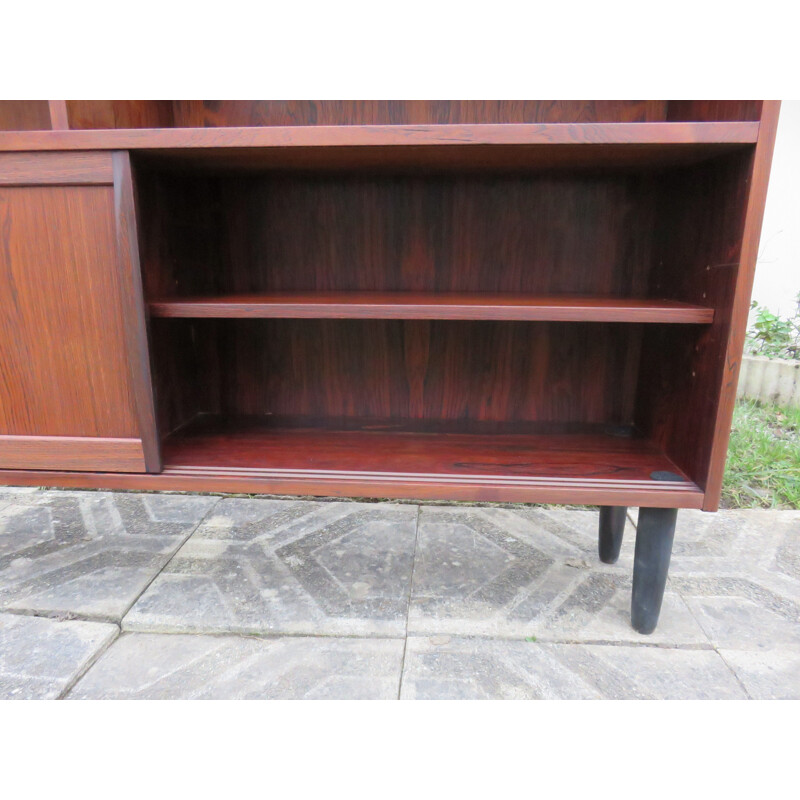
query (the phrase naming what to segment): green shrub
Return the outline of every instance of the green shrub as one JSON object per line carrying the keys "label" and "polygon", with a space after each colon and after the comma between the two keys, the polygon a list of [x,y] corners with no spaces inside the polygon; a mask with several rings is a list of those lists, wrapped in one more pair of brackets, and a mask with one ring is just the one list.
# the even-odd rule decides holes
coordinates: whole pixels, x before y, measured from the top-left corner
{"label": "green shrub", "polygon": [[747,334],[746,349],[750,354],[778,358],[800,360],[800,294],[798,294],[796,307],[792,317],[782,318],[772,313],[765,307],[753,301],[751,308],[756,311],[756,317]]}

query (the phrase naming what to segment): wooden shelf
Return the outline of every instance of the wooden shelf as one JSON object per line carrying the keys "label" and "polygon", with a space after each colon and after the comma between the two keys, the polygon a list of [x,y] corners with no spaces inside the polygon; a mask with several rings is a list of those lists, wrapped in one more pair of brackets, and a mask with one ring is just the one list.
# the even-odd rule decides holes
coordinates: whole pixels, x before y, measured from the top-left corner
{"label": "wooden shelf", "polygon": [[180,298],[150,302],[151,316],[172,318],[271,318],[410,319],[559,321],[661,323],[712,323],[714,316],[714,309],[668,300],[662,300],[567,296],[563,297],[498,294],[456,293],[279,293]]}
{"label": "wooden shelf", "polygon": [[[216,479],[231,487],[262,483],[274,488],[261,490],[309,491],[318,494],[374,494],[378,484],[385,496],[452,497],[464,492],[474,499],[545,502],[569,495],[573,502],[594,502],[601,492],[619,491],[639,500],[660,500],[672,505],[700,507],[703,492],[681,472],[660,449],[645,439],[607,434],[602,426],[582,426],[581,432],[500,434],[423,432],[411,430],[374,430],[369,422],[343,431],[324,426],[298,427],[268,418],[227,418],[203,415],[167,438],[164,444],[165,472],[175,477]],[[677,480],[659,480],[652,477],[655,472],[675,473]]]}
{"label": "wooden shelf", "polygon": [[183,149],[210,148],[399,146],[446,145],[464,146],[484,144],[512,145],[535,144],[597,145],[620,144],[707,144],[756,143],[759,129],[759,122],[726,121],[721,122],[583,123],[551,124],[371,125],[126,129],[55,131],[20,131],[0,132],[0,150],[143,149]]}
{"label": "wooden shelf", "polygon": [[369,169],[375,171],[422,168],[442,171],[471,169],[500,170],[656,167],[691,164],[757,143],[759,122],[725,122],[661,122],[639,123],[376,125],[297,126],[26,131],[0,132],[0,151],[130,150],[181,167],[243,170],[264,169]]}

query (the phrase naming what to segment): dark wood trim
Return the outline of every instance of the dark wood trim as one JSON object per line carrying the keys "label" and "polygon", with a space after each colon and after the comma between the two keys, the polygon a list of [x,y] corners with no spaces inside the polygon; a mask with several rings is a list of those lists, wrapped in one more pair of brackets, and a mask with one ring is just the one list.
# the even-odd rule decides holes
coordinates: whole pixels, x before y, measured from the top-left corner
{"label": "dark wood trim", "polygon": [[69,123],[66,100],[50,100],[48,103],[52,130],[69,130]]}
{"label": "dark wood trim", "polygon": [[664,122],[658,123],[513,124],[441,125],[395,125],[287,126],[235,128],[116,129],[98,130],[0,132],[0,150],[152,149],[338,147],[398,146],[536,145],[691,144],[707,143],[752,144],[758,140],[759,122]]}
{"label": "dark wood trim", "polygon": [[0,435],[0,463],[11,468],[26,470],[104,470],[112,472],[130,472],[144,469],[144,458],[142,444],[140,439],[90,437]]}
{"label": "dark wood trim", "polygon": [[475,293],[322,293],[280,293],[200,298],[173,298],[149,303],[150,314],[155,317],[188,318],[266,318],[413,319],[555,321],[667,323],[712,323],[714,316],[714,309],[673,301],[617,298],[502,295]]}
{"label": "dark wood trim", "polygon": [[138,246],[133,187],[129,154],[125,152],[114,152],[113,158],[115,217],[120,274],[123,291],[123,310],[135,406],[138,417],[146,470],[150,472],[159,472],[162,466],[152,386],[146,318]]}
{"label": "dark wood trim", "polygon": [[69,185],[112,185],[113,179],[112,156],[108,153],[79,152],[75,153],[0,153],[0,186]]}
{"label": "dark wood trim", "polygon": [[754,157],[734,301],[716,417],[714,421],[714,433],[709,474],[705,489],[704,510],[715,512],[718,508],[729,440],[753,284],[770,171],[781,101],[764,101],[758,141]]}
{"label": "dark wood trim", "polygon": [[693,484],[667,485],[653,481],[631,482],[575,480],[529,479],[525,481],[489,481],[458,476],[451,480],[446,476],[394,475],[383,473],[297,472],[270,470],[203,469],[197,468],[166,467],[163,472],[156,474],[75,473],[63,472],[0,471],[0,484],[15,485],[155,491],[189,491],[354,497],[489,502],[562,503],[597,505],[607,503],[618,505],[700,509],[704,493]]}

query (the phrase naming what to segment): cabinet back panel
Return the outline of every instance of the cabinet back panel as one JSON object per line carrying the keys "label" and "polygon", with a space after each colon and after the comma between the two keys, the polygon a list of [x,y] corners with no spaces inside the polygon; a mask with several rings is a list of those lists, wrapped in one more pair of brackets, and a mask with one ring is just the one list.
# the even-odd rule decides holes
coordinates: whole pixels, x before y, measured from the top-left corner
{"label": "cabinet back panel", "polygon": [[153,338],[159,385],[164,387],[158,401],[173,406],[162,410],[165,432],[201,411],[240,415],[300,416],[312,419],[373,418],[414,421],[485,422],[599,423],[630,424],[641,333],[639,325],[371,320],[161,320]]}
{"label": "cabinet back panel", "polygon": [[562,101],[499,100],[483,101],[423,100],[263,101],[173,101],[175,127],[343,125],[521,123],[640,122],[664,121],[667,101],[650,100],[628,101],[612,100]]}
{"label": "cabinet back panel", "polygon": [[170,101],[130,100],[66,100],[69,128],[73,130],[104,129],[166,128],[173,126],[172,105]]}
{"label": "cabinet back panel", "polygon": [[522,177],[304,177],[300,176],[202,177],[164,174],[142,175],[143,254],[148,297],[274,291],[462,291],[639,295],[646,290],[653,224],[652,178],[645,175],[561,175]]}

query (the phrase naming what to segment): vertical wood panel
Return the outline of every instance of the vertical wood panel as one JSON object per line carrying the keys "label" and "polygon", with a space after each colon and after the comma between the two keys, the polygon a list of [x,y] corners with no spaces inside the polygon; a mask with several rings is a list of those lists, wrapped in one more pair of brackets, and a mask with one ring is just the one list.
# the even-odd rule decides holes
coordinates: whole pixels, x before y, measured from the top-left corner
{"label": "vertical wood panel", "polygon": [[69,130],[69,122],[66,101],[62,100],[53,100],[48,101],[51,126],[52,130]]}
{"label": "vertical wood panel", "polygon": [[[0,188],[0,296],[0,429],[9,457],[22,458],[25,452],[36,452],[42,437],[69,437],[97,440],[97,444],[75,445],[85,469],[93,452],[98,454],[97,468],[113,469],[113,439],[121,442],[118,468],[130,469],[133,442],[140,449],[141,421],[137,412],[136,387],[132,378],[126,322],[130,288],[120,270],[113,187],[109,186],[17,186]],[[75,459],[65,457],[64,469],[74,468]],[[14,436],[21,443],[14,456]]]}
{"label": "vertical wood panel", "polygon": [[133,392],[147,470],[153,472],[161,470],[160,450],[153,396],[148,340],[137,234],[134,191],[129,153],[116,151],[113,155],[114,187],[114,203],[120,284],[123,300],[123,319],[130,372],[130,380]]}
{"label": "vertical wood panel", "polygon": [[780,101],[764,101],[759,138],[755,151],[741,247],[737,281],[732,307],[732,318],[725,349],[723,377],[719,388],[720,400],[714,420],[714,440],[704,508],[712,511],[717,509],[721,490],[733,413],[757,258],[780,107]]}

